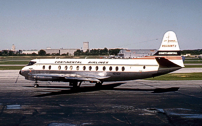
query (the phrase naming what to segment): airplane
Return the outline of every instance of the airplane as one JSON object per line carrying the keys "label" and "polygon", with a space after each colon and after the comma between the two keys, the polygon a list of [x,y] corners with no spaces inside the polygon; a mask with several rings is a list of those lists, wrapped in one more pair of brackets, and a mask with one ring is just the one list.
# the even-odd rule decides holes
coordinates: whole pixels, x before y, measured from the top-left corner
{"label": "airplane", "polygon": [[173,31],[167,31],[164,35],[161,45],[158,51],[152,56],[148,56],[139,58],[127,59],[34,59],[29,62],[27,66],[23,67],[19,72],[25,79],[35,81],[34,86],[36,88],[39,86],[38,81],[54,81],[69,82],[69,86],[73,86],[74,89],[80,87],[82,82],[87,81],[91,83],[95,83],[95,86],[99,87],[102,86],[103,82],[110,81],[123,81],[141,79],[153,77],[169,73],[177,70],[185,66],[184,65],[176,35]]}

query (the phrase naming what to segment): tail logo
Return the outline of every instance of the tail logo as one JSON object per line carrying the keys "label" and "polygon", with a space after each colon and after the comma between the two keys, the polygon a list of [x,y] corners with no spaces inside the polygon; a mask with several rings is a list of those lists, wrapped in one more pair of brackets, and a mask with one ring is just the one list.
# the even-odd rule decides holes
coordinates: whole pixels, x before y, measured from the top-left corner
{"label": "tail logo", "polygon": [[176,42],[176,40],[164,40],[164,42]]}
{"label": "tail logo", "polygon": [[176,45],[162,45],[162,47],[176,47]]}

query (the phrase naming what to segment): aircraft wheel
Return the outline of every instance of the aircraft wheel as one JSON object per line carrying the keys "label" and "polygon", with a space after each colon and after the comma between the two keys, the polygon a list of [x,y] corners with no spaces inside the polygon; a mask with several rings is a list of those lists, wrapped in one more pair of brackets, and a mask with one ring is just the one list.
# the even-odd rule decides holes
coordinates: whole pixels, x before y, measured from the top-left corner
{"label": "aircraft wheel", "polygon": [[78,82],[76,81],[72,82],[70,82],[70,85],[73,86],[73,89],[77,89],[78,87]]}
{"label": "aircraft wheel", "polygon": [[97,87],[101,87],[103,82],[97,82],[95,86]]}
{"label": "aircraft wheel", "polygon": [[74,83],[73,86],[74,89],[78,88],[78,87],[77,83]]}
{"label": "aircraft wheel", "polygon": [[34,88],[36,88],[40,86],[38,84],[34,84]]}

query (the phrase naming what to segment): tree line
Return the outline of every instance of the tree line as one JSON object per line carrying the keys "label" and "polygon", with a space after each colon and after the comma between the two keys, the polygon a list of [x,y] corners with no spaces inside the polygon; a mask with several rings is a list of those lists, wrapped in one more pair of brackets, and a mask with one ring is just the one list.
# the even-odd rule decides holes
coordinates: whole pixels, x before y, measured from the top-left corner
{"label": "tree line", "polygon": [[120,51],[122,49],[109,49],[106,48],[102,49],[98,49],[86,50],[88,51],[84,52],[83,51],[78,49],[78,50],[74,52],[75,57],[76,56],[87,55],[117,55]]}
{"label": "tree line", "polygon": [[[22,50],[16,51],[7,50],[3,50],[1,51],[0,52],[0,56],[24,56],[28,55],[31,56],[35,56],[40,55],[38,56],[49,55],[47,54],[46,53],[44,50],[40,50],[39,49],[38,54],[34,53],[30,54],[22,54]],[[58,55],[60,54],[55,54]]]}
{"label": "tree line", "polygon": [[198,55],[202,54],[202,49],[198,49],[194,50],[184,50],[181,52],[183,56],[184,55],[189,54],[194,55]]}
{"label": "tree line", "polygon": [[[88,51],[84,52],[83,51],[78,49],[78,50],[74,52],[75,57],[76,56],[89,55],[117,55],[119,53],[120,49],[109,49],[106,48],[102,49],[98,49],[86,50]],[[0,51],[0,56],[24,56],[28,55],[31,56],[35,56],[40,55],[38,56],[54,55],[60,55],[59,53],[55,54],[47,54],[45,50],[42,49],[38,51],[38,54],[34,53],[30,54],[22,54],[22,50],[16,51],[16,52],[9,50],[4,50]],[[69,54],[67,53],[65,54],[61,54],[64,55],[68,56]]]}

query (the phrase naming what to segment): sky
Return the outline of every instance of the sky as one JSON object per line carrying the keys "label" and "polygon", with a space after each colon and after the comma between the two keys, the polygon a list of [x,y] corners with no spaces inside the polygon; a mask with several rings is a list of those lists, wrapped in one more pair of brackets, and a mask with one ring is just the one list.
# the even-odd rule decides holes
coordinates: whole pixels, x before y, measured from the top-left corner
{"label": "sky", "polygon": [[83,42],[89,42],[90,49],[97,48],[116,48],[143,49],[159,49],[164,34],[168,31],[173,31],[176,33],[181,50],[188,49],[202,49],[202,0],[0,0],[0,50],[7,49],[11,49],[13,43],[15,45],[17,50],[45,49],[49,47],[54,49],[61,48],[76,48],[81,49],[83,45]]}

